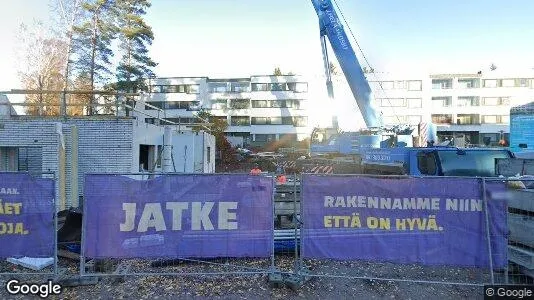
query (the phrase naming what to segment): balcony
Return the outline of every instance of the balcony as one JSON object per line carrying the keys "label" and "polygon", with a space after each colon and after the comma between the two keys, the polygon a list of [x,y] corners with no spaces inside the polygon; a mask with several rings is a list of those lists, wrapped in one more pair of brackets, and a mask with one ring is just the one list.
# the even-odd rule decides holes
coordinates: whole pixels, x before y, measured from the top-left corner
{"label": "balcony", "polygon": [[450,114],[433,114],[431,115],[432,121],[432,123],[437,124],[447,124],[447,125],[452,123],[452,115]]}
{"label": "balcony", "polygon": [[452,89],[452,79],[432,79],[432,89]]}
{"label": "balcony", "polygon": [[456,125],[479,125],[480,123],[480,115],[476,114],[458,114],[456,120]]}
{"label": "balcony", "polygon": [[459,78],[458,81],[459,88],[469,89],[474,88],[479,88],[480,86],[480,79],[476,78]]}

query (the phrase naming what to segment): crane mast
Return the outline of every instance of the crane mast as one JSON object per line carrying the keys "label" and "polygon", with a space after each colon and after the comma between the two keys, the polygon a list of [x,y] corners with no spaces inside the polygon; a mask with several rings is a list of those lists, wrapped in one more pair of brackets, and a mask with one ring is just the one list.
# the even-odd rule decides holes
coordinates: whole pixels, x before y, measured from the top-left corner
{"label": "crane mast", "polygon": [[[383,125],[382,118],[379,112],[375,109],[373,99],[372,91],[348,38],[330,0],[312,0],[312,3],[318,16],[325,69],[327,80],[327,87],[329,98],[333,98],[333,91],[327,50],[326,45],[326,38],[327,36],[336,57],[345,76],[359,108],[361,112],[365,123],[368,128],[377,128]],[[333,126],[337,128],[337,120],[334,116],[333,122]]]}

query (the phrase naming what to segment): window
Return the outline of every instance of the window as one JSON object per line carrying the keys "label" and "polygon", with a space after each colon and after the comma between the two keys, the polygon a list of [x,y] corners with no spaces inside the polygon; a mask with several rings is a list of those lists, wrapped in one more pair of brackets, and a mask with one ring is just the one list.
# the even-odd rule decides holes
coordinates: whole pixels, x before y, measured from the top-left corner
{"label": "window", "polygon": [[212,93],[224,93],[229,91],[227,82],[209,82],[208,84],[209,92]]}
{"label": "window", "polygon": [[462,79],[458,79],[458,84],[460,88],[478,88],[479,86],[479,79],[473,78],[460,78]]}
{"label": "window", "polygon": [[483,98],[483,105],[490,106],[494,106],[499,104],[499,98],[497,97],[487,97]]}
{"label": "window", "polygon": [[293,117],[293,125],[296,127],[303,127],[307,126],[307,117],[299,116],[295,117]]}
{"label": "window", "polygon": [[214,109],[218,109],[223,110],[227,109],[227,100],[223,99],[219,99],[217,100],[212,100],[211,108]]}
{"label": "window", "polygon": [[436,124],[451,124],[452,122],[452,115],[448,114],[432,114],[431,119],[432,117],[432,122]]}
{"label": "window", "polygon": [[211,148],[209,145],[207,148],[207,163],[209,164],[211,161]]}
{"label": "window", "polygon": [[421,108],[422,106],[422,99],[420,98],[409,98],[407,99],[408,105],[408,107],[413,108]]}
{"label": "window", "polygon": [[510,116],[508,115],[501,115],[500,118],[500,122],[498,123],[505,124],[509,124],[510,122]]}
{"label": "window", "polygon": [[426,175],[436,175],[436,165],[435,154],[431,152],[422,152],[422,151],[417,154],[417,163],[419,171],[421,174]]}
{"label": "window", "polygon": [[153,85],[152,87],[151,85],[150,91],[153,93],[161,93],[161,86],[159,85]]}
{"label": "window", "polygon": [[269,107],[269,101],[265,100],[256,100],[252,101],[252,107],[255,108],[265,108]]}
{"label": "window", "polygon": [[294,92],[300,93],[304,93],[308,91],[308,84],[306,83],[302,83],[299,82],[295,83],[288,83],[288,89]]}
{"label": "window", "polygon": [[249,82],[231,82],[231,91],[234,92],[247,92],[250,90],[250,86]]}
{"label": "window", "polygon": [[246,109],[250,108],[250,100],[248,99],[234,99],[230,100],[230,108],[235,109]]}
{"label": "window", "polygon": [[282,117],[282,124],[285,125],[293,125],[293,118],[291,117]]}
{"label": "window", "polygon": [[307,92],[307,83],[298,83],[292,82],[294,83],[255,83],[251,84],[252,90],[253,91],[291,91],[299,93],[302,92]]}
{"label": "window", "polygon": [[484,98],[483,99],[483,105],[489,106],[506,105],[510,105],[509,97],[486,97]]}
{"label": "window", "polygon": [[381,89],[386,90],[388,90],[393,89],[394,85],[393,81],[386,81],[379,83],[379,88],[381,85]]}
{"label": "window", "polygon": [[412,81],[408,81],[408,90],[411,91],[421,91],[422,89],[422,81],[418,80],[410,80]]}
{"label": "window", "polygon": [[498,81],[495,79],[486,79],[482,82],[484,83],[484,87],[497,87],[498,85]]}
{"label": "window", "polygon": [[266,125],[267,123],[267,118],[265,117],[252,117],[251,120],[251,124],[254,125]]}
{"label": "window", "polygon": [[199,85],[188,85],[188,89],[187,93],[194,94],[198,94],[199,92]]}
{"label": "window", "polygon": [[272,141],[276,139],[276,135],[272,134],[255,134],[255,141],[258,142],[267,142]]}
{"label": "window", "polygon": [[406,88],[405,81],[395,81],[394,84],[394,89],[404,89]]}
{"label": "window", "polygon": [[234,126],[249,126],[250,124],[250,118],[247,116],[232,116],[231,119],[231,125]]}
{"label": "window", "polygon": [[281,125],[282,123],[282,117],[270,117],[270,124],[273,125]]}
{"label": "window", "polygon": [[479,105],[479,98],[474,96],[462,96],[458,97],[457,105],[458,107],[477,106]]}
{"label": "window", "polygon": [[180,101],[170,101],[166,102],[166,109],[179,109],[181,108]]}
{"label": "window", "polygon": [[515,79],[503,79],[501,82],[501,86],[504,87],[515,87]]}
{"label": "window", "polygon": [[433,79],[432,82],[432,88],[435,89],[451,89],[452,87],[452,79]]}
{"label": "window", "polygon": [[[145,105],[145,110],[149,110],[162,109],[164,108],[164,102],[160,101],[156,101],[152,102],[146,102],[148,105]],[[149,105],[150,105],[151,106],[147,106]]]}
{"label": "window", "polygon": [[498,116],[494,115],[487,115],[483,116],[483,123],[490,124],[496,124],[498,119]]}
{"label": "window", "polygon": [[456,124],[461,125],[466,125],[479,124],[479,115],[473,114],[458,114],[457,116],[457,120]]}
{"label": "window", "polygon": [[405,99],[403,98],[384,98],[380,99],[380,106],[385,107],[405,107],[406,105]]}
{"label": "window", "polygon": [[517,79],[517,86],[522,87],[528,87],[528,79]]}
{"label": "window", "polygon": [[436,108],[443,107],[451,107],[452,97],[432,97],[432,107]]}
{"label": "window", "polygon": [[507,151],[486,150],[470,151],[450,151],[442,150],[437,152],[441,165],[442,171],[444,176],[479,176],[490,177],[495,176],[495,158],[509,158],[509,155]]}

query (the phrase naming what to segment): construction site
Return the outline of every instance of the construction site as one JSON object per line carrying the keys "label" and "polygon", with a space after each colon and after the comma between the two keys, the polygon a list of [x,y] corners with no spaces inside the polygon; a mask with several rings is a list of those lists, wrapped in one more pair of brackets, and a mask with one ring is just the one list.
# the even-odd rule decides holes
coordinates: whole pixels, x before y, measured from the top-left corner
{"label": "construction site", "polygon": [[[442,107],[437,112],[420,105],[410,106],[415,96],[384,97],[386,81],[375,82],[353,48],[355,38],[338,6],[329,0],[311,0],[318,19],[324,69],[323,100],[334,103],[337,80],[346,85],[358,107],[353,116],[364,124],[358,131],[343,131],[335,114],[327,128],[310,126],[308,107],[314,87],[304,76],[275,74],[235,78],[195,77],[150,77],[139,91],[15,89],[0,91],[0,271],[0,284],[16,277],[21,283],[50,283],[49,295],[61,298],[200,298],[429,298],[476,298],[485,294],[484,285],[533,284],[534,267],[534,76],[496,79],[498,87],[522,88],[508,110],[491,121],[490,114],[474,117]],[[425,97],[425,86],[467,89],[481,88],[495,76],[474,72],[470,74],[444,74],[424,80],[402,80],[404,87]],[[433,102],[469,101],[469,106],[479,106],[493,95],[459,96],[429,96]],[[403,100],[407,110],[421,114],[415,120],[394,111],[396,98]],[[335,77],[331,66],[335,59],[342,74]],[[20,295],[7,288],[2,297]],[[52,292],[53,283],[61,286],[61,293]],[[26,294],[40,295],[29,287]],[[476,130],[475,125],[491,124]],[[411,90],[412,82],[421,85]]]}

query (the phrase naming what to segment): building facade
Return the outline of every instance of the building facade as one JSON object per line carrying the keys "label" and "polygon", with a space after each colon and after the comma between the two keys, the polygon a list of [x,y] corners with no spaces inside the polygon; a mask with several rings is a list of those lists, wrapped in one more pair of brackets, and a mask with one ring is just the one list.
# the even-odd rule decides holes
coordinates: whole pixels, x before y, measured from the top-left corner
{"label": "building facade", "polygon": [[485,73],[480,72],[473,74],[435,74],[428,76],[415,76],[411,78],[378,74],[367,74],[373,90],[377,107],[382,110],[384,121],[387,125],[391,125],[403,123],[417,124],[422,121],[430,120],[436,124],[440,141],[464,136],[466,144],[494,146],[502,139],[509,141],[509,134],[510,108],[534,101],[534,72],[507,74],[492,71]]}
{"label": "building facade", "polygon": [[200,121],[195,116],[200,108],[207,110],[216,118],[226,121],[228,125],[226,132],[232,141],[241,141],[245,146],[262,147],[271,143],[289,145],[307,138],[309,134],[307,109],[308,103],[308,84],[304,77],[293,75],[285,76],[252,76],[248,78],[236,78],[214,79],[206,77],[183,77],[161,78],[148,80],[149,92],[142,95],[142,101],[146,103],[142,109],[142,113],[146,122],[151,123],[158,122],[157,117],[163,118],[175,123],[184,128]]}

